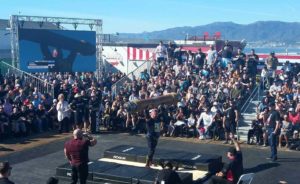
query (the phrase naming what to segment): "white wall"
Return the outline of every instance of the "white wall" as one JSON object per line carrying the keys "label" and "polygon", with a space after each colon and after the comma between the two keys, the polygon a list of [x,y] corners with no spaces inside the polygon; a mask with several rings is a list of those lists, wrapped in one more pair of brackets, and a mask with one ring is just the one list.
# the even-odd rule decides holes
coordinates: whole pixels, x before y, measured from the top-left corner
{"label": "white wall", "polygon": [[[127,74],[133,71],[145,62],[143,61],[136,61],[128,60],[128,53],[127,51],[128,47],[126,46],[103,46],[103,51],[102,53],[104,61],[105,61],[114,65],[115,68],[122,72]],[[153,50],[153,48],[143,48],[143,50]]]}

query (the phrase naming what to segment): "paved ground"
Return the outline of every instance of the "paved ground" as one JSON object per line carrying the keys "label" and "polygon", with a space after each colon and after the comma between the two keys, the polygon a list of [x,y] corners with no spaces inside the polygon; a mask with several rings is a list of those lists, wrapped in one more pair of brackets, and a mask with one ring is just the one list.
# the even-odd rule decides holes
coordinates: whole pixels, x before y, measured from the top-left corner
{"label": "paved ground", "polygon": [[[64,142],[68,136],[64,135],[57,140],[39,146],[34,148],[26,148],[22,151],[12,151],[8,154],[0,156],[0,160],[8,160],[13,163],[13,167],[11,179],[17,184],[39,184],[46,183],[46,180],[51,176],[55,175],[55,168],[60,165],[66,162],[63,153],[63,146]],[[299,184],[300,160],[300,152],[284,151],[279,151],[279,158],[277,163],[271,163],[265,159],[269,154],[269,149],[265,148],[259,148],[246,146],[242,146],[244,157],[244,162],[245,172],[252,172],[256,173],[253,183],[277,184],[281,180],[286,181],[290,184]],[[161,138],[157,147],[161,148],[165,148],[195,152],[210,153],[224,155],[229,146],[211,143],[204,143],[197,140],[187,139]],[[146,139],[142,136],[132,136],[125,134],[103,134],[97,136],[98,143],[95,147],[90,149],[90,160],[101,158],[104,150],[115,146],[117,145],[126,144],[140,146],[146,146]],[[4,147],[9,150],[9,144]],[[223,156],[223,161],[227,161]]]}

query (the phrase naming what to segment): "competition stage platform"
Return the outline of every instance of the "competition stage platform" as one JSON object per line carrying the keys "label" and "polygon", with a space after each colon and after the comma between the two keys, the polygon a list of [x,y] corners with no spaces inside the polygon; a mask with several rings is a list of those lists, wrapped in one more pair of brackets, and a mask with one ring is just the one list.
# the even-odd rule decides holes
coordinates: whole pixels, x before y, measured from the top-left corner
{"label": "competition stage platform", "polygon": [[[186,184],[201,183],[208,179],[213,174],[217,172],[222,166],[222,157],[218,155],[205,154],[171,150],[157,149],[154,156],[154,165],[150,168],[146,168],[145,165],[148,148],[126,145],[120,145],[107,150],[104,153],[103,158],[89,163],[89,174],[87,183],[94,184],[102,183],[113,184],[121,183],[128,184],[153,184],[158,173],[162,168],[159,163],[166,161],[170,161],[174,166],[178,166],[177,172],[182,180]],[[69,163],[57,167],[56,172],[56,176],[62,181],[71,181],[71,168]]]}

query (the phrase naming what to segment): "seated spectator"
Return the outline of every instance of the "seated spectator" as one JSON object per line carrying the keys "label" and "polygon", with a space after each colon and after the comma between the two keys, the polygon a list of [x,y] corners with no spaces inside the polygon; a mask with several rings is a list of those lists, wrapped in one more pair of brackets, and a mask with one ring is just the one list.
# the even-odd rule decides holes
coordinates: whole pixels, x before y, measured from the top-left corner
{"label": "seated spectator", "polygon": [[15,107],[13,110],[13,112],[11,116],[12,131],[16,137],[23,136],[25,136],[26,132],[26,122],[23,118],[22,120],[21,114],[18,108]]}
{"label": "seated spectator", "polygon": [[190,116],[187,120],[187,124],[186,128],[187,132],[187,137],[189,137],[189,134],[191,130],[194,136],[195,135],[196,127],[196,120],[194,114],[195,113],[190,113]]}
{"label": "seated spectator", "polygon": [[199,139],[203,140],[211,137],[209,132],[211,125],[212,127],[213,118],[212,113],[211,113],[209,108],[204,108],[204,109],[199,118],[197,122],[197,127],[199,135]]}
{"label": "seated spectator", "polygon": [[290,146],[289,144],[289,149],[291,150],[295,150],[300,151],[300,144],[299,133],[296,129],[293,133],[293,137],[292,138]]}
{"label": "seated spectator", "polygon": [[248,132],[247,140],[247,144],[252,144],[253,142],[251,141],[250,143],[250,139],[254,137],[256,138],[256,144],[261,144],[262,140],[263,133],[262,126],[263,126],[260,121],[254,120],[253,120],[251,125],[251,129]]}
{"label": "seated spectator", "polygon": [[300,113],[295,111],[294,108],[289,108],[288,119],[292,124],[292,130],[300,130]]}
{"label": "seated spectator", "polygon": [[185,119],[184,108],[182,107],[180,107],[177,112],[176,115],[176,121],[174,125],[175,125],[175,133],[176,135],[180,134],[182,137],[183,133],[183,129],[185,128],[186,124],[185,120],[186,118]]}
{"label": "seated spectator", "polygon": [[287,149],[289,144],[288,139],[289,139],[288,136],[289,131],[291,131],[291,124],[288,119],[288,116],[286,115],[284,115],[284,120],[282,121],[281,132],[280,130],[279,141],[279,148],[283,147],[282,146],[282,137],[284,138],[285,142],[285,146]]}

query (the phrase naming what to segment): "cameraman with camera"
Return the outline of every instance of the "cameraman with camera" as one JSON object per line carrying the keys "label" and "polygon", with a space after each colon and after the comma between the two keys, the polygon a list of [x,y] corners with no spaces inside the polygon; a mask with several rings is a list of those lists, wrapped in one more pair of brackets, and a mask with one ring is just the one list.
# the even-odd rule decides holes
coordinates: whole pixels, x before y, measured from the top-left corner
{"label": "cameraman with camera", "polygon": [[182,180],[181,179],[176,171],[179,168],[173,168],[173,166],[171,162],[170,161],[166,161],[166,162],[159,164],[161,165],[163,169],[159,171],[158,175],[155,182],[156,184],[160,183],[169,184],[182,184]]}
{"label": "cameraman with camera", "polygon": [[67,142],[65,144],[64,152],[66,157],[69,161],[71,165],[72,169],[72,183],[76,184],[79,177],[80,183],[81,184],[85,184],[88,174],[88,164],[89,160],[88,155],[89,147],[95,146],[97,142],[97,140],[91,136],[87,134],[84,134],[80,129],[76,129],[73,133],[73,138]]}
{"label": "cameraman with camera", "polygon": [[252,123],[251,128],[253,128],[248,131],[247,144],[252,144],[252,142],[250,142],[250,139],[255,136],[256,140],[256,144],[260,144],[262,143],[263,129],[262,130],[263,125],[257,120],[253,120]]}

